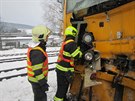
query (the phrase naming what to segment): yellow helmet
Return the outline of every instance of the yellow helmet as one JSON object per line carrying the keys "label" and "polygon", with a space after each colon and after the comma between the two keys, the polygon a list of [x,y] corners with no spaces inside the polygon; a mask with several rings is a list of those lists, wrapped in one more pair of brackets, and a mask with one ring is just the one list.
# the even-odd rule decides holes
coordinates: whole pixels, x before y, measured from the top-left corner
{"label": "yellow helmet", "polygon": [[65,33],[66,36],[69,35],[76,37],[76,36],[78,32],[76,28],[72,26],[70,26],[66,28]]}
{"label": "yellow helmet", "polygon": [[32,33],[32,40],[35,42],[40,42],[40,40],[45,40],[47,36],[48,35],[49,35],[51,31],[50,30],[50,29],[43,25],[39,25],[34,27],[33,26]]}

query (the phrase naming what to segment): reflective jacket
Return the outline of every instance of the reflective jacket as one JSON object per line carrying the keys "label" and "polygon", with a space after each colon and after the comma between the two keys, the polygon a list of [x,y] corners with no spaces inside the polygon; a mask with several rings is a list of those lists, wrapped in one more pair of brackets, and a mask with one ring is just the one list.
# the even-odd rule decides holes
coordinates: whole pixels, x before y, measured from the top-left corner
{"label": "reflective jacket", "polygon": [[[36,46],[38,47],[30,48],[28,48],[27,57],[27,71],[28,79],[30,82],[41,83],[45,83],[43,82],[47,80],[48,70],[48,56],[46,52],[40,47]],[[33,66],[31,61],[30,58],[30,52],[33,50],[37,50],[42,52],[46,58],[44,62],[39,64],[34,65]]]}
{"label": "reflective jacket", "polygon": [[66,72],[70,70],[72,72],[74,72],[74,58],[80,58],[82,55],[82,51],[81,53],[79,46],[78,48],[74,40],[73,39],[69,39],[69,40],[64,41],[62,44],[59,54],[56,67],[58,70]]}

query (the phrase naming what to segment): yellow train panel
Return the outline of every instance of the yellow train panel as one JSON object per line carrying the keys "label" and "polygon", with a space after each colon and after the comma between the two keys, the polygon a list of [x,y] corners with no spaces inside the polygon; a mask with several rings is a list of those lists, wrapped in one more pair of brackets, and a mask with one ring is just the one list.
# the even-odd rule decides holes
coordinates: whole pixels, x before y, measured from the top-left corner
{"label": "yellow train panel", "polygon": [[114,56],[114,55],[121,54],[125,54],[125,55],[129,57],[127,58],[134,59],[135,59],[135,39],[122,39],[124,40],[120,40],[106,41],[100,41],[94,42],[94,45],[97,50],[100,50],[101,56],[103,58],[110,58]]}
{"label": "yellow train panel", "polygon": [[134,101],[135,97],[135,91],[133,91],[133,90],[126,87],[124,88],[123,97],[123,101]]}
{"label": "yellow train panel", "polygon": [[100,51],[102,57],[105,58],[110,58],[114,56],[115,55],[119,54],[123,54],[127,56],[131,59],[135,59],[135,2],[131,2],[129,3],[124,5],[107,12],[108,13],[102,13],[86,17],[85,18],[85,23],[86,21],[88,25],[86,30],[89,32],[93,32],[95,39],[94,46],[95,44],[95,49]]}
{"label": "yellow train panel", "polygon": [[[129,3],[123,6],[119,7],[107,12],[108,13],[102,13],[91,16],[86,17],[84,18],[85,22],[89,22],[86,24],[88,24],[87,31],[89,32],[93,32],[94,35],[96,40],[112,40],[117,39],[117,34],[118,32],[122,32],[122,38],[133,37],[135,36],[135,2],[130,2],[132,3]],[[100,23],[103,23],[104,24],[101,28]]]}
{"label": "yellow train panel", "polygon": [[[78,36],[82,37],[82,33],[84,35],[86,30],[86,32],[92,32],[95,39],[93,43],[94,49],[99,51],[101,56],[101,69],[100,71],[96,70],[96,76],[94,81],[96,81],[100,84],[93,84],[91,79],[90,82],[89,79],[91,78],[91,74],[85,70],[89,69],[93,70],[93,75],[95,72],[94,68],[92,68],[92,63],[88,64],[87,62],[82,65],[76,66],[75,71],[76,69],[74,80],[70,88],[70,93],[80,98],[79,101],[116,101],[114,100],[123,101],[135,101],[135,68],[134,70],[135,64],[134,65],[135,59],[135,1],[129,1],[131,2],[119,0],[118,1],[124,4],[121,5],[117,4],[114,9],[110,7],[111,10],[108,11],[103,13],[94,12],[90,12],[91,10],[96,9],[97,5],[95,6],[83,9],[82,9],[76,13],[80,15],[75,14],[75,18],[73,18],[73,20],[72,24],[74,25],[76,24],[79,31],[79,32]],[[71,25],[70,20],[70,19],[72,15],[71,13],[65,13],[64,20],[64,28],[65,28],[69,25]],[[115,1],[108,1],[109,2],[105,2],[104,5],[101,4],[101,6],[105,6],[111,5],[113,6],[115,5],[110,3],[118,3]],[[81,41],[78,41],[78,42],[80,46]],[[97,13],[99,14],[94,14]],[[92,14],[94,15],[89,15]],[[84,33],[83,32],[84,29]]]}

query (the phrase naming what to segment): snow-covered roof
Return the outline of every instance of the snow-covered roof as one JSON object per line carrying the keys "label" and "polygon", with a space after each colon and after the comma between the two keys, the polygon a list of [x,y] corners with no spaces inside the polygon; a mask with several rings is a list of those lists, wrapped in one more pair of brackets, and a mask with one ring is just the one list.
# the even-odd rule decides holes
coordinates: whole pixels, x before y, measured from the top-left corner
{"label": "snow-covered roof", "polygon": [[5,38],[7,37],[2,37],[1,40],[20,40],[27,39],[31,40],[33,38],[31,37],[11,37]]}

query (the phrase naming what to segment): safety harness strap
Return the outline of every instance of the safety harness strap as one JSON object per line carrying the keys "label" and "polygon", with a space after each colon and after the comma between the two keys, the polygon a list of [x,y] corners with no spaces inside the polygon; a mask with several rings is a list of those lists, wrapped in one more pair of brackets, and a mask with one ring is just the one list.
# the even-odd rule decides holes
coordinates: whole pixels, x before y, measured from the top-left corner
{"label": "safety harness strap", "polygon": [[57,62],[60,62],[62,60],[66,62],[70,62],[71,65],[73,65],[72,61],[73,63],[73,60],[71,59],[67,59],[62,56],[64,55],[68,57],[71,57],[70,53],[65,51],[64,50],[64,46],[69,43],[75,41],[71,39],[69,40],[68,40],[62,43],[62,47],[61,47],[60,51]]}
{"label": "safety harness strap", "polygon": [[67,72],[69,71],[74,72],[74,68],[72,67],[67,67],[69,68],[61,66],[57,64],[56,67],[58,69],[62,71]]}

